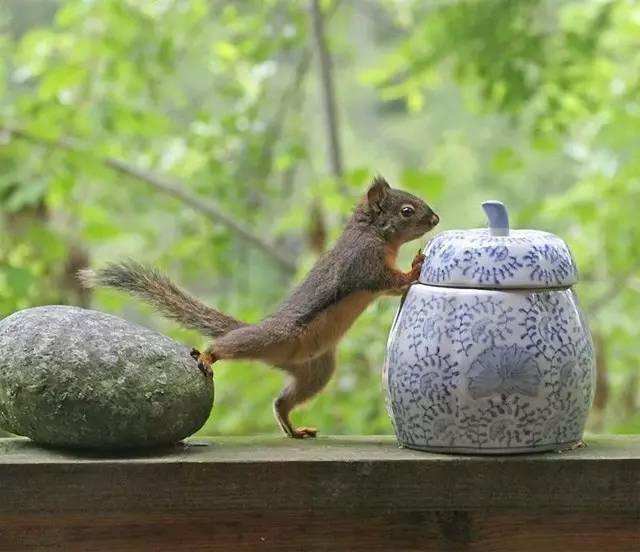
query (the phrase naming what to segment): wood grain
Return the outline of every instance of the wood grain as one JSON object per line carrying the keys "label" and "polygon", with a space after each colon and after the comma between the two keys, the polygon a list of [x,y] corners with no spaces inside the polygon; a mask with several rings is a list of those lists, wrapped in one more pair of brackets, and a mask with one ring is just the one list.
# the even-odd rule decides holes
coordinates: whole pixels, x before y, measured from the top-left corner
{"label": "wood grain", "polygon": [[640,437],[599,437],[590,439],[588,448],[562,453],[496,457],[435,455],[397,448],[392,438],[330,438],[300,442],[275,437],[196,440],[167,450],[104,455],[43,449],[24,439],[0,439],[0,552],[30,550],[99,551],[192,550],[348,550],[573,551],[640,551]]}
{"label": "wood grain", "polygon": [[376,551],[473,551],[510,552],[518,551],[545,552],[637,552],[640,548],[640,519],[637,514],[542,512],[409,512],[380,514],[276,512],[260,512],[178,515],[165,514],[101,515],[96,517],[80,515],[61,515],[0,516],[0,552],[45,551],[78,552],[211,551],[279,550]]}
{"label": "wood grain", "polygon": [[380,511],[473,510],[492,508],[599,510],[640,511],[640,437],[593,439],[589,447],[571,452],[497,457],[436,455],[398,448],[391,439],[327,439],[297,441],[273,437],[260,439],[232,438],[207,440],[205,446],[178,447],[160,452],[152,450],[136,456],[124,453],[110,456],[62,452],[42,449],[23,439],[0,440],[0,514],[50,512],[144,512],[153,513],[236,511],[284,510],[317,511]]}

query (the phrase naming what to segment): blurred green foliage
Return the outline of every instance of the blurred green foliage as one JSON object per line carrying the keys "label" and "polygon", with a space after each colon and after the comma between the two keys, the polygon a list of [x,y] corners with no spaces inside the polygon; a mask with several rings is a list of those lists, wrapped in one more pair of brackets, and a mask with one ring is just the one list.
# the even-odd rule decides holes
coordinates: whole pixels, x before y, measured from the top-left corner
{"label": "blurred green foliage", "polygon": [[[71,276],[77,267],[130,256],[158,266],[205,301],[251,322],[272,311],[317,255],[311,245],[326,228],[329,240],[336,238],[342,221],[372,175],[380,171],[396,184],[424,196],[440,214],[445,228],[484,225],[478,202],[489,197],[502,198],[512,209],[516,225],[548,229],[563,236],[573,248],[583,279],[579,289],[599,347],[600,387],[590,429],[623,432],[640,432],[639,349],[637,314],[640,310],[640,161],[637,153],[640,123],[640,4],[621,0],[433,0],[371,0],[367,2],[324,2],[327,38],[332,55],[346,173],[340,181],[328,176],[325,129],[308,11],[303,3],[274,0],[217,1],[195,0],[31,0],[27,11],[21,0],[7,0],[0,7],[0,316],[38,303],[86,303]],[[385,413],[379,373],[397,300],[386,299],[367,310],[340,347],[338,375],[323,394],[295,416],[296,423],[332,433],[387,433],[391,429]],[[253,363],[230,362],[217,368],[215,410],[203,434],[275,432],[270,403],[282,385],[282,375]],[[225,220],[217,220],[140,178],[129,177],[108,162],[119,159],[146,173],[172,178],[180,189],[195,194],[297,263],[293,273],[267,249],[245,239]],[[91,299],[92,306],[146,324],[190,344],[201,345],[203,338],[176,327],[136,302],[111,291],[98,291]],[[401,253],[405,265],[416,251],[411,246]]]}

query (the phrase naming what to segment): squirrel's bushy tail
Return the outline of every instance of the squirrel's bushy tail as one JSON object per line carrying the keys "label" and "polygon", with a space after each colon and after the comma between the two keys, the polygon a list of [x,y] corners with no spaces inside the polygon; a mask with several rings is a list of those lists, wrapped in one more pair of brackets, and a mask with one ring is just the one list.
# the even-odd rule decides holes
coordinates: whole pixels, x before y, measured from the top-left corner
{"label": "squirrel's bushy tail", "polygon": [[176,286],[171,280],[154,268],[147,267],[134,261],[125,261],[118,263],[112,263],[103,268],[96,270],[80,270],[78,276],[85,287],[109,287],[124,290],[146,301],[166,316],[189,328],[212,337],[218,337],[247,324],[207,306]]}

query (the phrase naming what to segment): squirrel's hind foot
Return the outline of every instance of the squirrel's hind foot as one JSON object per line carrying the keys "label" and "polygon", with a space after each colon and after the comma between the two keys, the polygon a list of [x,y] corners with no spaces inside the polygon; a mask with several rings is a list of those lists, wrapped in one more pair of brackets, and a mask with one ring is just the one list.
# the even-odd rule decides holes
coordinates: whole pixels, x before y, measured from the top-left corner
{"label": "squirrel's hind foot", "polygon": [[302,428],[297,428],[293,430],[291,437],[296,439],[313,438],[317,437],[317,429],[308,427],[300,427]]}
{"label": "squirrel's hind foot", "polygon": [[195,360],[198,362],[198,367],[203,374],[208,377],[213,377],[213,371],[211,367],[213,363],[217,360],[211,353],[205,352],[201,353],[198,349],[192,348],[190,355]]}

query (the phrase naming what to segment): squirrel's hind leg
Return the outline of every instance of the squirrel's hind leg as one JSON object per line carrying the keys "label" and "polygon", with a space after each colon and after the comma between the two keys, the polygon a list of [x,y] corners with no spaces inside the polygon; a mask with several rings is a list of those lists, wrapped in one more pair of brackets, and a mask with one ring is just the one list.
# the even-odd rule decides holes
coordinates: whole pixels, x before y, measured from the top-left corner
{"label": "squirrel's hind leg", "polygon": [[261,360],[273,365],[284,364],[291,356],[291,352],[298,344],[296,329],[282,324],[275,328],[262,324],[256,324],[235,329],[213,341],[202,354],[205,362],[211,358],[213,362],[224,359],[240,359]]}
{"label": "squirrel's hind leg", "polygon": [[291,337],[295,335],[294,330],[283,325],[276,331],[260,324],[242,326],[230,331],[209,344],[206,349],[202,352],[195,348],[191,352],[191,356],[198,362],[198,366],[205,375],[212,375],[212,364],[219,360],[226,359],[248,359],[261,360],[271,363],[276,363],[283,357],[288,357],[288,348],[297,342]]}
{"label": "squirrel's hind leg", "polygon": [[289,415],[294,408],[317,394],[330,380],[335,370],[335,350],[330,350],[319,357],[307,363],[283,367],[291,376],[291,380],[283,390],[274,402],[274,413],[279,425],[289,437],[295,438],[316,437],[317,429],[308,427],[295,428],[290,421]]}

